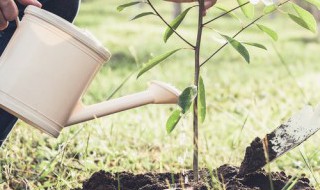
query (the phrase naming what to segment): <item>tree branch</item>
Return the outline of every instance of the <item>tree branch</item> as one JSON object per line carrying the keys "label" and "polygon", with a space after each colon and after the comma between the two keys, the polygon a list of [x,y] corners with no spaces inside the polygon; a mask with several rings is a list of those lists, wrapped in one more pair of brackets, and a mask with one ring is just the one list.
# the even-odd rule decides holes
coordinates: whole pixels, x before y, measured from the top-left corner
{"label": "tree branch", "polygon": [[195,49],[195,46],[188,41],[183,37],[174,29],[171,26],[161,15],[156,9],[150,1],[151,0],[147,0],[147,1],[149,5],[160,19],[164,22],[164,24],[168,26],[178,37],[194,49]]}
{"label": "tree branch", "polygon": [[[267,15],[265,14],[262,15],[258,17],[247,25],[240,30],[231,37],[235,38],[236,37],[245,30],[254,24],[259,20],[263,18],[263,17]],[[227,42],[225,43],[219,48],[201,64],[200,63],[200,67],[201,67],[206,63],[219,52],[229,43]],[[287,0],[283,2],[278,4],[278,8],[279,7],[291,1],[292,0]]]}
{"label": "tree branch", "polygon": [[230,13],[231,12],[232,12],[237,9],[242,7],[243,6],[248,5],[246,4],[251,3],[249,1],[247,2],[242,4],[224,13],[208,21],[203,24],[203,26],[204,26],[222,17]]}

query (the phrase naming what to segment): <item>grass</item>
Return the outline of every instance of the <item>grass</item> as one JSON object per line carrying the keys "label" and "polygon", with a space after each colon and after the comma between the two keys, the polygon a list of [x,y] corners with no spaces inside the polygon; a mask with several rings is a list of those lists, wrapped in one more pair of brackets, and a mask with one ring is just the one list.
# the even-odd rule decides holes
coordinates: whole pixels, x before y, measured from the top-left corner
{"label": "grass", "polygon": [[[257,136],[262,137],[273,129],[308,102],[315,106],[319,101],[320,77],[319,51],[320,47],[315,35],[297,26],[282,15],[276,15],[276,19],[266,18],[261,22],[279,32],[279,41],[274,44],[286,63],[285,67],[274,49],[270,38],[260,33],[255,27],[239,36],[239,40],[259,42],[265,44],[269,50],[265,51],[249,47],[252,61],[249,65],[229,46],[203,67],[202,74],[207,90],[208,111],[206,121],[200,127],[200,167],[215,168],[225,163],[240,165],[246,147]],[[142,173],[147,171],[158,172],[170,171],[175,172],[191,169],[192,163],[192,128],[191,115],[187,116],[170,136],[166,134],[165,126],[166,120],[174,106],[168,105],[150,105],[64,129],[58,139],[54,139],[21,122],[15,128],[0,152],[0,189],[12,188],[17,189],[70,189],[77,187],[95,171],[104,170],[116,172],[121,171],[130,171],[136,173]],[[174,37],[165,45],[161,40],[165,28],[157,18],[151,16],[129,23],[130,18],[143,11],[149,11],[148,7],[138,8],[130,8],[120,13],[116,12],[116,7],[122,3],[129,2],[123,0],[107,2],[103,0],[88,0],[83,3],[75,24],[91,31],[113,54],[113,58],[101,71],[93,82],[84,98],[85,103],[90,104],[104,100],[134,71],[151,57],[184,45],[182,41]],[[115,96],[117,97],[145,89],[149,80],[159,80],[171,83],[181,89],[193,83],[193,58],[191,51],[183,50],[136,81],[134,74]],[[306,173],[314,185],[320,180],[319,169],[320,171],[319,133],[301,145],[306,155],[302,156],[296,149],[270,164],[271,170],[284,170],[291,174]],[[231,35],[241,26],[233,18],[226,17],[209,25],[218,30]],[[219,45],[215,40],[216,36],[213,31],[207,29],[204,34],[202,59],[206,59]],[[195,25],[195,11],[193,10],[179,32],[194,43]],[[159,2],[155,4],[169,21],[171,18],[171,7],[169,3]],[[208,18],[219,13],[215,8],[208,13]],[[231,0],[224,3],[233,8]]]}

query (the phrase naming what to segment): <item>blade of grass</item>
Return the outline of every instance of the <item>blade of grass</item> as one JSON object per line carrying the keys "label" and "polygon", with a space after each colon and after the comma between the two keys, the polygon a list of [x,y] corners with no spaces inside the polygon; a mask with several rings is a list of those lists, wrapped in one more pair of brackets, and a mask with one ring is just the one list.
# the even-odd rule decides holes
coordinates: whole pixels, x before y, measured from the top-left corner
{"label": "blade of grass", "polygon": [[269,139],[265,138],[263,140],[263,148],[266,161],[267,164],[266,164],[268,172],[268,176],[270,185],[270,190],[274,190],[274,187],[271,174],[271,169],[270,165],[269,156],[268,149],[269,151],[268,144],[268,140]]}
{"label": "blade of grass", "polygon": [[237,148],[240,144],[241,140],[241,136],[245,126],[248,120],[249,115],[248,113],[241,127],[238,137],[233,140],[232,143],[231,147],[233,151],[231,153],[229,159],[229,163],[233,157],[234,159],[234,150],[236,150],[236,146]]}
{"label": "blade of grass", "polygon": [[50,168],[50,167],[53,163],[58,157],[62,152],[63,154],[66,147],[67,147],[71,140],[73,140],[84,128],[84,126],[83,126],[77,131],[76,132],[76,133],[65,142],[63,142],[58,146],[61,147],[62,147],[58,153],[53,157],[47,165],[37,176],[35,180],[39,180],[41,178],[42,174],[44,174],[47,169]]}
{"label": "blade of grass", "polygon": [[298,180],[299,179],[295,176],[293,177],[290,178],[290,179],[286,184],[281,190],[291,190],[297,182]]}
{"label": "blade of grass", "polygon": [[136,71],[134,71],[128,75],[121,83],[108,97],[107,100],[111,100],[109,99],[113,98],[114,95],[123,87],[134,74]]}
{"label": "blade of grass", "polygon": [[[234,146],[239,146],[239,145],[241,141],[241,136],[247,122],[249,115],[248,113],[242,125],[238,136],[232,143],[232,147],[235,148],[237,148]],[[237,140],[237,144],[236,142]]]}
{"label": "blade of grass", "polygon": [[299,152],[301,156],[303,159],[303,160],[311,174],[315,181],[318,187],[320,185],[316,177],[315,176],[313,168],[310,166],[308,159],[305,154],[300,148],[299,151]]}
{"label": "blade of grass", "polygon": [[281,54],[276,47],[274,43],[272,43],[273,48],[280,61],[280,62],[289,76],[292,80],[297,88],[299,89],[300,93],[303,97],[306,104],[309,104],[310,102],[307,97],[304,91],[299,85],[295,77],[288,66],[288,65],[284,58]]}

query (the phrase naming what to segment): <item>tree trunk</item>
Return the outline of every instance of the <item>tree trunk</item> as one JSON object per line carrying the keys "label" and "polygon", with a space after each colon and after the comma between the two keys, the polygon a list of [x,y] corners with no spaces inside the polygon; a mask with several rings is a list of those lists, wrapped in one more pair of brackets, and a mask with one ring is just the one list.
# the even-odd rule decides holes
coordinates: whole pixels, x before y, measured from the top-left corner
{"label": "tree trunk", "polygon": [[174,7],[173,18],[175,18],[181,13],[182,9],[182,7],[180,3],[174,3]]}

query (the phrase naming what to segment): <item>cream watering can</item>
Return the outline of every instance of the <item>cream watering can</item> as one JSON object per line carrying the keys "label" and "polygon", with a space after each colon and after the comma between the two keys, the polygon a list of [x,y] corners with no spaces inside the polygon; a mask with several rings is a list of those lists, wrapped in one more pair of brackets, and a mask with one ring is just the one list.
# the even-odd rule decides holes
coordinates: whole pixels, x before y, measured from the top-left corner
{"label": "cream watering can", "polygon": [[146,91],[93,105],[86,106],[82,104],[81,99],[96,74],[104,63],[109,60],[110,54],[102,45],[90,35],[85,33],[61,18],[44,10],[29,5],[25,10],[25,14],[9,44],[0,59],[0,107],[29,124],[55,137],[59,135],[61,131],[64,127],[79,123],[125,110],[152,103],[159,104],[174,104],[178,102],[179,91],[173,87],[164,83],[154,81]]}

